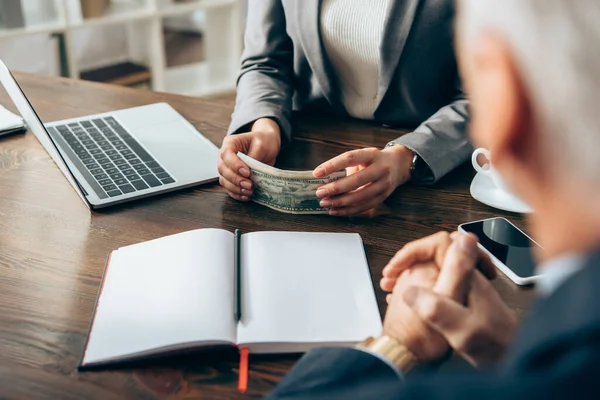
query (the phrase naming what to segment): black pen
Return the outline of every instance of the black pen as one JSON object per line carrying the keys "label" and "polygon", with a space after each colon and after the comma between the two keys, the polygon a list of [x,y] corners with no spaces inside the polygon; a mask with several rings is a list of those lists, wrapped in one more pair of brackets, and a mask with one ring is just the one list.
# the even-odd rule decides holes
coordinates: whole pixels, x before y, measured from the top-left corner
{"label": "black pen", "polygon": [[241,237],[240,230],[236,229],[234,233],[234,269],[235,267],[234,276],[235,294],[234,305],[234,317],[236,322],[239,322],[241,319],[241,261],[240,253],[241,247]]}

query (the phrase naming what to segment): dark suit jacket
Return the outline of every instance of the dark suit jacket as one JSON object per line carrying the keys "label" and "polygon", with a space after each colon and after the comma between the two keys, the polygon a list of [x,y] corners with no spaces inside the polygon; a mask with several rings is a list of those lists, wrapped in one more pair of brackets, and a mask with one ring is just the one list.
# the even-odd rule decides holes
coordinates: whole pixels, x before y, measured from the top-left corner
{"label": "dark suit jacket", "polygon": [[573,399],[600,398],[600,250],[590,258],[585,268],[571,277],[547,298],[542,300],[535,306],[524,324],[504,362],[493,372],[464,375],[407,375],[402,381],[390,367],[378,358],[357,350],[345,348],[316,349],[304,356],[268,398],[273,399],[445,399],[461,400],[468,399],[528,400],[537,399]]}
{"label": "dark suit jacket", "polygon": [[[468,141],[466,125],[468,120],[467,104],[460,86],[453,48],[454,0],[392,0],[382,39],[378,102],[374,115],[375,120],[387,125],[417,129],[395,141],[413,150],[425,159],[436,180],[465,160],[473,150]],[[284,139],[290,139],[292,111],[310,109],[331,115],[347,115],[341,101],[337,82],[322,44],[319,28],[321,0],[249,0],[244,52],[237,88],[237,100],[229,130],[230,134],[246,131],[255,120],[264,117],[274,118],[281,127]]]}

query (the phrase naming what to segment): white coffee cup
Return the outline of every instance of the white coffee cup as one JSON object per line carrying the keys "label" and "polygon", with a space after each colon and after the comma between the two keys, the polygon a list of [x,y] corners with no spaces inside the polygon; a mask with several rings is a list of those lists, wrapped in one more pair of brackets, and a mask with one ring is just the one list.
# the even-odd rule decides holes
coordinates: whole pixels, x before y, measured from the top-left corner
{"label": "white coffee cup", "polygon": [[[472,163],[475,170],[479,173],[487,176],[492,179],[495,184],[497,188],[508,193],[511,193],[505,184],[500,175],[493,167],[491,161],[491,155],[490,151],[484,148],[478,148],[473,152],[472,157]],[[483,155],[487,158],[488,162],[482,166],[478,163],[478,155]]]}

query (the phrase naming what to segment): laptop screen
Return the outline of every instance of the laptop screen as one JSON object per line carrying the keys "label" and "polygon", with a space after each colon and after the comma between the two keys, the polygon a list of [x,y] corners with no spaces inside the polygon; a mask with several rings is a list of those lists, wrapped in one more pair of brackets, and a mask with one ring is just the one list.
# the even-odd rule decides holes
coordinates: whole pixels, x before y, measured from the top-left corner
{"label": "laptop screen", "polygon": [[17,108],[30,130],[36,137],[51,157],[72,186],[89,208],[89,203],[86,198],[83,191],[70,171],[61,153],[51,137],[46,130],[42,122],[33,108],[29,101],[5,64],[0,59],[0,82],[3,86]]}

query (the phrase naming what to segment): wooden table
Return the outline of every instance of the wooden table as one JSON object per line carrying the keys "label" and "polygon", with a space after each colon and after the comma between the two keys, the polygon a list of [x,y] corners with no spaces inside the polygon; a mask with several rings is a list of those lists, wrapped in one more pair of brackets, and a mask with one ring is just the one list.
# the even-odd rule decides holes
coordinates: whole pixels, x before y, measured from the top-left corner
{"label": "wooden table", "polygon": [[[523,226],[522,216],[493,210],[471,198],[468,188],[474,173],[469,165],[463,165],[433,187],[403,187],[388,200],[386,205],[368,217],[336,218],[325,216],[298,216],[281,214],[256,204],[241,204],[229,198],[217,183],[123,205],[103,212],[89,212],[32,134],[0,138],[0,398],[93,399],[184,399],[198,398],[225,399],[242,397],[236,390],[238,361],[235,354],[197,354],[178,357],[134,368],[105,372],[78,373],[76,368],[80,358],[108,252],[119,247],[192,229],[214,227],[241,231],[272,230],[358,232],[364,239],[374,282],[380,281],[382,268],[393,254],[407,242],[441,230],[455,230],[459,223],[501,215]],[[50,121],[163,101],[169,103],[216,144],[220,145],[230,119],[232,99],[209,100],[140,91],[62,79],[16,74],[43,121]],[[321,162],[348,149],[383,145],[398,135],[397,131],[367,123],[319,118],[298,118],[293,148],[280,157],[282,166],[311,169]],[[251,358],[248,397],[260,397],[276,384],[295,361],[295,355]],[[520,289],[501,274],[495,284],[504,299],[516,310],[523,311],[532,296],[531,290]],[[376,283],[375,287],[381,312],[385,310],[384,294]],[[14,110],[6,95],[1,93],[0,103]]]}

